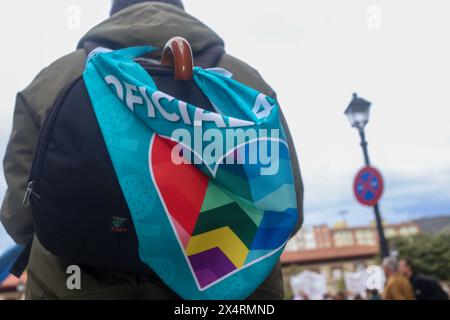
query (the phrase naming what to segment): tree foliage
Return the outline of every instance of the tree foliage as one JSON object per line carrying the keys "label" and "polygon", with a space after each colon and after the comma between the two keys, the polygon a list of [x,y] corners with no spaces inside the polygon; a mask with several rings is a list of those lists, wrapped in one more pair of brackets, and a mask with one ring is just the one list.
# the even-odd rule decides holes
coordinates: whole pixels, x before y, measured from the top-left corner
{"label": "tree foliage", "polygon": [[450,281],[450,233],[442,233],[433,235],[421,234],[416,236],[407,238],[401,237],[394,238],[389,240],[391,250],[395,250],[398,251],[398,259],[409,258],[415,266],[416,272],[431,275],[441,280]]}

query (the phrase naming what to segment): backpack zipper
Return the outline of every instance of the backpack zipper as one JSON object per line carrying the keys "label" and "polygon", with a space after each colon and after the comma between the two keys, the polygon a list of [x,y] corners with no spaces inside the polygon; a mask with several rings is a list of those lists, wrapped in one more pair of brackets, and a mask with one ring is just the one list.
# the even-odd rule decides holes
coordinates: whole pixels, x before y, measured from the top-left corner
{"label": "backpack zipper", "polygon": [[40,198],[39,194],[36,193],[33,188],[34,188],[35,181],[30,181],[27,186],[26,192],[23,201],[23,205],[27,204],[29,202],[31,195],[32,195],[40,199]]}

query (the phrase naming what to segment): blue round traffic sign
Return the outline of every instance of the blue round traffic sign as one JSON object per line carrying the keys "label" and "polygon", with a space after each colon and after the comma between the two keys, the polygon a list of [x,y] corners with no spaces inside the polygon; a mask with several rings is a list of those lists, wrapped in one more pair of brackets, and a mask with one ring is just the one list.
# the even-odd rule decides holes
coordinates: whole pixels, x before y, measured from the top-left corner
{"label": "blue round traffic sign", "polygon": [[380,172],[376,169],[372,167],[368,166],[361,169],[357,174],[354,181],[354,193],[357,200],[362,204],[368,206],[373,206],[377,204],[381,197],[383,192],[383,179]]}

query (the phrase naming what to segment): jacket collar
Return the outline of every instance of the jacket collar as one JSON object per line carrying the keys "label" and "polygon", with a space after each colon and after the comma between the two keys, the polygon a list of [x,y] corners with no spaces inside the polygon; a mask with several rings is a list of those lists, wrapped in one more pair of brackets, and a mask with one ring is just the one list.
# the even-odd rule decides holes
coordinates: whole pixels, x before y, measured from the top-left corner
{"label": "jacket collar", "polygon": [[201,53],[213,47],[219,47],[224,48],[224,42],[217,34],[204,24],[184,11],[179,9],[174,6],[162,3],[152,2],[147,2],[131,6],[101,23],[89,31],[80,41],[78,45],[78,49],[83,48],[85,42],[93,42],[101,44],[112,49],[116,49],[124,47],[144,45],[150,45],[159,48],[155,54],[161,56],[161,51],[167,41],[174,36],[180,36],[186,38],[190,43],[194,53]]}

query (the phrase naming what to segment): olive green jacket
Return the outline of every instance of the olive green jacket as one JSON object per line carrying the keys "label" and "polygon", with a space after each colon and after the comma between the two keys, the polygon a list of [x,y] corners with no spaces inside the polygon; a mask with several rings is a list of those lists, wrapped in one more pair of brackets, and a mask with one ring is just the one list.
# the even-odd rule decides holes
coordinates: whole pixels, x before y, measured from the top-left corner
{"label": "olive green jacket", "polygon": [[[77,50],[59,59],[43,70],[39,74],[28,87],[17,95],[12,132],[4,160],[4,170],[8,188],[1,209],[1,221],[8,232],[17,243],[24,244],[33,243],[28,268],[27,299],[175,299],[175,294],[153,275],[145,276],[95,268],[82,267],[81,290],[69,290],[66,282],[69,276],[66,272],[69,263],[45,250],[34,235],[30,208],[22,205],[34,151],[40,128],[44,121],[47,111],[53,104],[59,92],[69,83],[81,75],[84,69],[86,54],[82,47],[85,42],[98,42],[113,46],[122,47],[141,45],[150,45],[160,48],[173,36],[182,36],[189,41],[195,54],[206,50],[212,46],[223,45],[222,39],[210,29],[198,20],[176,7],[161,3],[148,2],[131,6],[96,26],[82,38]],[[217,64],[233,73],[236,79],[268,95],[276,95],[255,70],[243,62],[225,53]],[[251,298],[264,299],[273,299],[282,298],[283,287],[279,264],[264,283]],[[297,184],[298,207],[302,209],[303,189],[296,154],[291,142],[292,154]],[[297,229],[301,226],[303,219],[299,218]]]}

